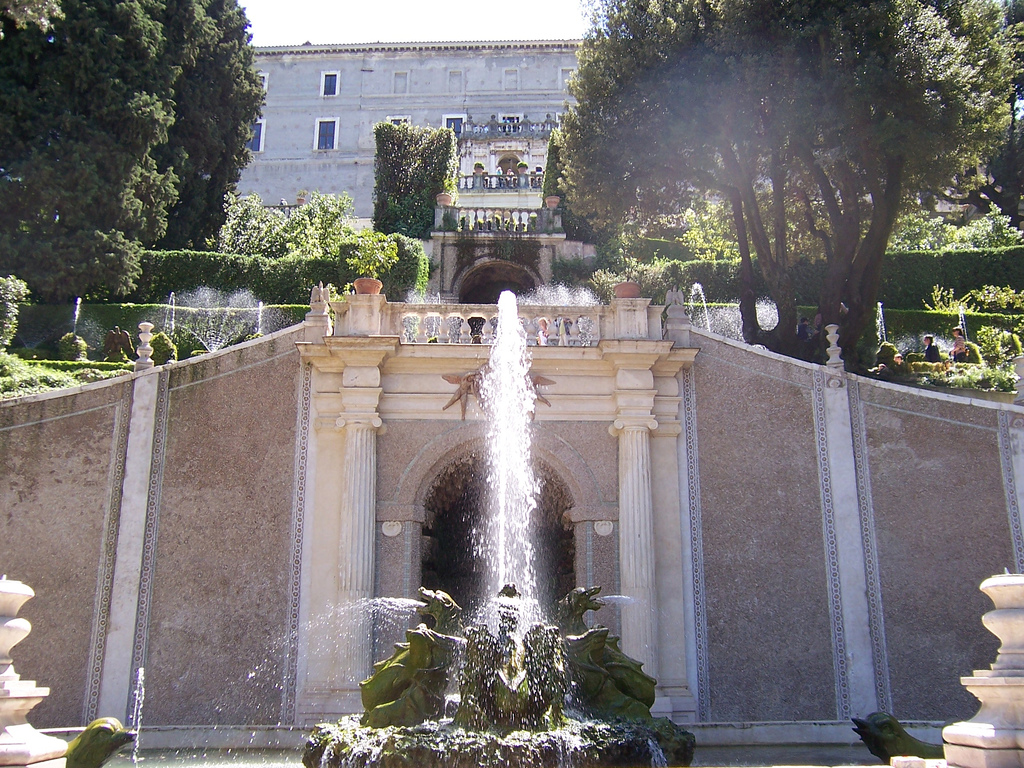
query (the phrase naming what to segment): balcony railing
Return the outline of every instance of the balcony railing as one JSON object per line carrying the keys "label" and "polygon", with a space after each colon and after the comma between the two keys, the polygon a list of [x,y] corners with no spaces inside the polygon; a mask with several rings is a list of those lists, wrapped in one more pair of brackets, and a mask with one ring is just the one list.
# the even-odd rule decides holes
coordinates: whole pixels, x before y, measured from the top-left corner
{"label": "balcony railing", "polygon": [[469,120],[462,123],[461,131],[457,134],[460,140],[469,139],[506,138],[512,136],[526,138],[548,138],[552,130],[558,127],[558,119],[548,114],[544,121],[532,121],[526,118],[516,121],[499,121],[494,117],[488,122],[477,124]]}
{"label": "balcony railing", "polygon": [[539,193],[543,186],[543,173],[525,173],[516,175],[476,173],[472,175],[462,175],[459,180],[459,189],[469,191],[494,192],[505,192],[523,190],[535,191]]}
{"label": "balcony railing", "polygon": [[562,230],[561,212],[557,209],[539,208],[473,208],[439,207],[435,209],[434,231],[465,232],[487,232],[530,233],[556,233]]}

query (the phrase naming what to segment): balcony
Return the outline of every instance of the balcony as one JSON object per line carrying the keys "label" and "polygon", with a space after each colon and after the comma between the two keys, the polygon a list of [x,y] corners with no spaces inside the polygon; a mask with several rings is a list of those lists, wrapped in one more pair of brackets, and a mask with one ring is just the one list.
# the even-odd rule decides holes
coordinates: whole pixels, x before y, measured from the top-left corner
{"label": "balcony", "polygon": [[458,187],[460,191],[489,192],[505,192],[523,190],[528,190],[539,193],[543,186],[543,173],[525,173],[516,175],[476,173],[472,175],[464,175],[459,178]]}
{"label": "balcony", "polygon": [[561,211],[557,209],[525,207],[452,207],[435,207],[434,232],[457,232],[467,234],[490,232],[500,232],[520,234],[553,234],[562,233]]}
{"label": "balcony", "polygon": [[489,122],[477,124],[470,120],[464,121],[461,126],[461,130],[456,133],[459,140],[477,140],[517,138],[528,138],[547,139],[553,129],[557,128],[559,124],[558,118],[549,114],[543,121],[532,121],[525,117],[519,120],[499,120],[494,115]]}

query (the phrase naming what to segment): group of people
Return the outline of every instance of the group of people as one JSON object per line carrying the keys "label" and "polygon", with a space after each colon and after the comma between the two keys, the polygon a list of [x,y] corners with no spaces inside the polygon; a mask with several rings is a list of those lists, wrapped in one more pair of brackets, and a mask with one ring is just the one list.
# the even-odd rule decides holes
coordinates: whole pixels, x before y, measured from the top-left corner
{"label": "group of people", "polygon": [[[966,338],[962,328],[957,327],[952,330],[952,345],[948,354],[948,362],[967,362],[968,350],[966,344]],[[924,344],[924,362],[933,363],[941,363],[942,359],[939,348],[936,344],[933,334],[923,336]],[[904,361],[903,354],[897,351],[893,357],[893,363],[896,368],[900,367]],[[883,368],[884,363],[878,367]]]}

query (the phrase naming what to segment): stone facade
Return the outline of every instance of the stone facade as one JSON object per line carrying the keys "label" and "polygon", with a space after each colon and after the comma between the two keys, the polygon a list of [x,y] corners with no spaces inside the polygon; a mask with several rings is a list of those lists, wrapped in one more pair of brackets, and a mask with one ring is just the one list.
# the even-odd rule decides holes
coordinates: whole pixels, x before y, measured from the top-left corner
{"label": "stone facade", "polygon": [[[266,204],[293,203],[301,191],[351,194],[359,218],[372,215],[374,124],[384,121],[403,121],[419,126],[451,127],[460,138],[460,194],[466,206],[540,208],[540,180],[546,160],[548,135],[566,105],[566,81],[576,67],[577,41],[536,41],[528,42],[386,44],[257,48],[256,64],[265,81],[266,102],[252,147],[255,159],[241,174],[240,193],[258,193]],[[474,174],[475,163],[482,163],[483,173]]]}
{"label": "stone facade", "polygon": [[[702,742],[849,740],[849,717],[887,708],[906,721],[967,719],[976,707],[957,680],[991,661],[997,643],[978,620],[988,607],[976,585],[991,573],[1024,569],[1021,505],[1024,486],[1024,408],[861,379],[833,367],[805,364],[692,329],[674,308],[664,330],[661,309],[641,300],[616,300],[610,307],[522,309],[531,336],[540,318],[575,317],[562,345],[533,348],[533,371],[553,380],[536,415],[536,460],[556,483],[571,544],[574,583],[634,598],[621,616],[610,606],[596,619],[619,628],[626,651],[643,659],[660,683],[656,710],[693,725]],[[352,297],[334,304],[333,328],[322,304],[302,326],[211,355],[62,394],[0,404],[0,560],[4,573],[35,586],[38,595],[24,611],[35,627],[16,655],[19,672],[54,691],[33,719],[37,726],[79,725],[99,714],[125,716],[137,667],[146,667],[148,744],[233,743],[231,733],[260,734],[258,743],[302,738],[277,731],[359,707],[356,683],[402,629],[363,619],[354,608],[369,596],[410,597],[423,577],[432,488],[451,466],[477,450],[484,436],[477,404],[441,410],[454,390],[441,376],[477,370],[486,360],[491,306],[392,304],[383,297]],[[451,331],[431,344],[419,329],[441,320]]]}

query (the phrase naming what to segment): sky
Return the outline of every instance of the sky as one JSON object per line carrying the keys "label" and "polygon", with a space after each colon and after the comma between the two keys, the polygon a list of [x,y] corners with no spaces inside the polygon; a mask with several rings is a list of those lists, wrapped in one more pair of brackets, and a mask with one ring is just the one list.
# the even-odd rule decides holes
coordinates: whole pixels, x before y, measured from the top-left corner
{"label": "sky", "polygon": [[586,28],[584,0],[517,0],[505,3],[464,4],[433,2],[422,0],[238,0],[249,18],[254,46],[299,45],[307,41],[318,44],[393,42],[524,40],[581,38]]}

